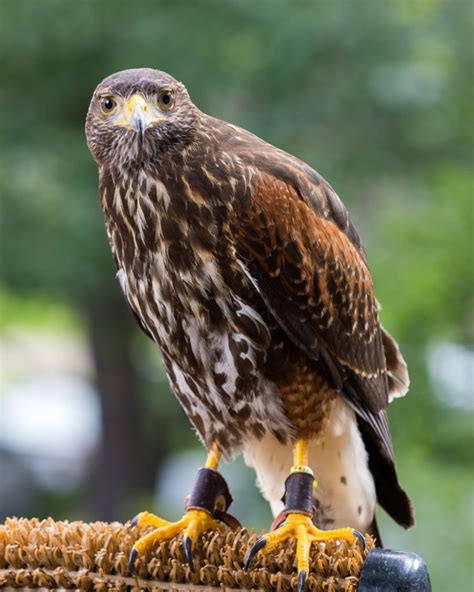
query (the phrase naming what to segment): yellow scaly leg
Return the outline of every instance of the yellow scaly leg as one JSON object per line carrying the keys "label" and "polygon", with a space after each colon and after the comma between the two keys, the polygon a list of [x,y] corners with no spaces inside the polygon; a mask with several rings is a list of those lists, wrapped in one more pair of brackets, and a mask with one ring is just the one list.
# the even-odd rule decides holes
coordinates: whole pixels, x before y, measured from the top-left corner
{"label": "yellow scaly leg", "polygon": [[[190,567],[194,572],[192,550],[199,537],[203,532],[223,529],[221,524],[215,520],[210,511],[196,507],[188,506],[185,515],[178,521],[173,523],[162,519],[148,512],[143,512],[137,515],[131,522],[131,526],[137,525],[141,528],[151,526],[156,529],[137,540],[131,551],[129,559],[129,570],[133,576],[135,569],[135,561],[139,555],[145,552],[157,541],[162,541],[173,538],[179,534],[183,535],[183,543],[187,560]],[[217,445],[213,444],[209,450],[204,469],[216,470],[220,461],[221,453]]]}
{"label": "yellow scaly leg", "polygon": [[221,452],[218,446],[214,443],[209,450],[205,465],[205,468],[209,468],[215,470],[217,470],[221,457]]}
{"label": "yellow scaly leg", "polygon": [[296,538],[296,553],[298,577],[298,591],[303,592],[310,567],[309,560],[311,545],[316,542],[332,539],[345,539],[352,543],[357,538],[365,549],[365,537],[359,532],[351,528],[346,528],[324,531],[317,528],[312,522],[312,491],[317,485],[311,469],[308,465],[308,443],[306,439],[299,439],[295,442],[293,454],[294,464],[290,471],[290,476],[287,480],[285,501],[286,519],[280,526],[271,532],[260,537],[250,550],[247,556],[244,568],[248,568],[253,558],[259,551],[265,554],[269,553],[288,538]]}

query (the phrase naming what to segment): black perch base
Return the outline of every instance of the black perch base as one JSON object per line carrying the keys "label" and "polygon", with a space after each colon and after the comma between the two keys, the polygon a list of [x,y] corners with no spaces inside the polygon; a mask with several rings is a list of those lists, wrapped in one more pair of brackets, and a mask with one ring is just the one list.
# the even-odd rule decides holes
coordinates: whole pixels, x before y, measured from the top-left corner
{"label": "black perch base", "polygon": [[358,592],[431,592],[432,590],[427,567],[423,559],[415,553],[393,551],[386,549],[374,549],[367,556],[362,569],[358,588]]}

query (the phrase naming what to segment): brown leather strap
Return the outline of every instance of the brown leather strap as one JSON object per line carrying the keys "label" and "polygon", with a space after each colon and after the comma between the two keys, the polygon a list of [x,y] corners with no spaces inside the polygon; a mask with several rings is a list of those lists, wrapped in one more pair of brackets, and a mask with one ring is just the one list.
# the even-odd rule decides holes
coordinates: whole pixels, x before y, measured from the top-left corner
{"label": "brown leather strap", "polygon": [[314,478],[312,474],[305,472],[292,472],[287,478],[285,482],[285,494],[282,501],[285,503],[284,513],[296,512],[305,514],[311,517],[313,516],[313,488]]}
{"label": "brown leather strap", "polygon": [[228,526],[233,530],[237,530],[242,527],[241,523],[232,515],[220,510],[215,510],[214,517],[218,520],[224,523]]}
{"label": "brown leather strap", "polygon": [[284,509],[275,517],[270,527],[270,531],[276,530],[277,528],[283,524],[286,519],[287,515],[287,514]]}
{"label": "brown leather strap", "polygon": [[197,478],[194,485],[185,509],[200,509],[205,511],[212,515],[218,510],[225,512],[229,507],[233,500],[226,482],[220,473],[214,469],[206,468],[201,468],[198,472]]}

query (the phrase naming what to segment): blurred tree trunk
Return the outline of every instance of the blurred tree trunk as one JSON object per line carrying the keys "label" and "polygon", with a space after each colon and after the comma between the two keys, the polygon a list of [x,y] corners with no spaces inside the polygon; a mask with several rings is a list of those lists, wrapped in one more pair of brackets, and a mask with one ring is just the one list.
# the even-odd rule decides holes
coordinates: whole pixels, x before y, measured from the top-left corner
{"label": "blurred tree trunk", "polygon": [[131,517],[124,514],[131,497],[152,492],[155,478],[157,461],[162,456],[156,448],[161,444],[156,440],[153,446],[147,446],[141,424],[141,416],[146,413],[139,395],[139,379],[131,359],[131,343],[134,327],[132,316],[120,296],[103,294],[99,297],[87,302],[85,307],[89,328],[89,337],[95,365],[96,380],[101,406],[102,439],[93,473],[88,508],[94,519],[107,520],[125,520]]}

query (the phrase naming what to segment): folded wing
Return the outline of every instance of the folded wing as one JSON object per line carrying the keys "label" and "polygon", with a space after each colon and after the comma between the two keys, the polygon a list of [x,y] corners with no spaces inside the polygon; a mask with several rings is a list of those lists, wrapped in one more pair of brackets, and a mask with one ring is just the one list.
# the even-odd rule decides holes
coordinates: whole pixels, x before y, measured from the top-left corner
{"label": "folded wing", "polygon": [[[394,396],[402,394],[407,380],[406,367],[395,343],[380,325],[377,304],[365,255],[355,231],[339,198],[321,178],[308,179],[303,172],[293,168],[284,177],[261,171],[254,179],[248,195],[237,203],[232,227],[238,260],[265,303],[292,342],[318,364],[332,387],[337,389],[357,414],[372,462],[379,501],[396,520],[406,526],[412,523],[412,509],[406,494],[400,489],[396,475],[394,454],[386,414],[390,391]],[[388,477],[389,489],[378,482],[384,475]]]}

